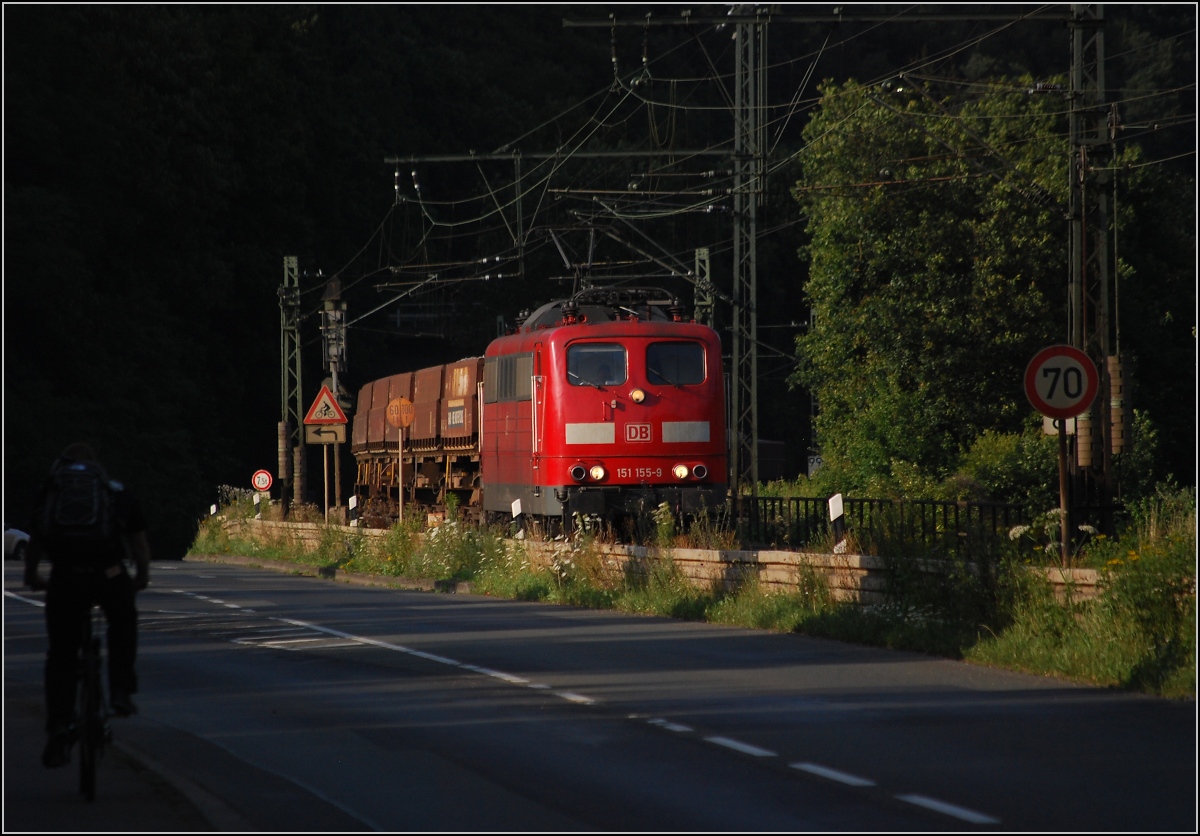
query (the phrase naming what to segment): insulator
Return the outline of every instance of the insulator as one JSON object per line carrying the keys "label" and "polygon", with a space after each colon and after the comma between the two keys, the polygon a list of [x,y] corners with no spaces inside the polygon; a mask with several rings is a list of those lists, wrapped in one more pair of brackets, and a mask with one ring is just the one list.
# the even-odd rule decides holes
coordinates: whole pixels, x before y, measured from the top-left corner
{"label": "insulator", "polygon": [[1080,468],[1091,468],[1094,461],[1094,424],[1092,415],[1089,411],[1076,416],[1076,447],[1077,463]]}
{"label": "insulator", "polygon": [[1133,415],[1132,410],[1132,364],[1125,362],[1123,358],[1114,355],[1107,358],[1107,362],[1110,384],[1110,403],[1112,450],[1114,454],[1131,452],[1133,443],[1132,434]]}

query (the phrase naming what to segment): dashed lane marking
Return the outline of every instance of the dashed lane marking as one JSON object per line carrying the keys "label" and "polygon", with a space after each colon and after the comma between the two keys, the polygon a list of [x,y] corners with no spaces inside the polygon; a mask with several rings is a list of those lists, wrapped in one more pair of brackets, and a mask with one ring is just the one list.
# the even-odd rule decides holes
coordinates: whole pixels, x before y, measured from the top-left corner
{"label": "dashed lane marking", "polygon": [[590,697],[572,692],[566,691],[556,692],[556,695],[568,701],[579,704],[590,705],[594,704],[598,701]]}
{"label": "dashed lane marking", "polygon": [[922,795],[915,794],[895,795],[895,798],[919,806],[974,824],[997,824],[1000,820],[982,813]]}
{"label": "dashed lane marking", "polygon": [[[513,684],[538,689],[552,690],[550,685],[531,682],[523,677],[463,662],[390,642],[359,636],[298,620],[273,617],[270,619],[292,627],[267,628],[259,624],[256,636],[243,635],[233,642],[289,650],[330,647],[373,646],[396,651],[442,664],[463,669]],[[896,799],[973,824],[997,824],[999,819],[973,810],[919,794],[897,794]],[[851,786],[868,787],[877,785],[872,780],[810,762],[789,763],[791,768]],[[705,741],[748,755],[761,758],[778,757],[776,752],[724,736],[708,736]],[[155,625],[162,630],[173,617],[179,625],[195,629],[206,621],[221,623],[212,617],[199,614],[164,614]],[[694,731],[691,727],[659,718],[646,721],[652,725],[677,733],[690,733]],[[552,691],[560,698],[578,704],[590,705],[598,703],[595,698],[569,691]],[[235,609],[242,608],[210,597],[175,589],[178,593]],[[335,641],[303,635],[310,631],[332,637]],[[5,595],[38,605],[42,602],[20,597],[6,591]],[[239,632],[226,622],[221,627],[223,632]],[[296,638],[281,638],[292,630],[300,635]],[[266,633],[274,633],[274,638],[266,638]],[[254,612],[245,608],[244,613]]]}
{"label": "dashed lane marking", "polygon": [[875,782],[871,780],[817,764],[808,762],[796,762],[788,765],[792,768],[852,786],[860,787],[875,786]]}
{"label": "dashed lane marking", "polygon": [[703,740],[756,757],[774,757],[778,755],[775,752],[722,736],[714,736],[710,737],[705,737]]}

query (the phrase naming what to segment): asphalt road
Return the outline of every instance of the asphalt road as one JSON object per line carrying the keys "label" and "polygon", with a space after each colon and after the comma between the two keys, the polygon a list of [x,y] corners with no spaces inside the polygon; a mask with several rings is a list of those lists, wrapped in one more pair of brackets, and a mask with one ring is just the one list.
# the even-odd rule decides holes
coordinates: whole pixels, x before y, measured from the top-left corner
{"label": "asphalt road", "polygon": [[[365,587],[239,567],[189,562],[155,565],[154,584],[142,597],[141,715],[117,726],[118,756],[103,763],[98,805],[117,801],[118,771],[127,766],[147,794],[192,823],[149,828],[163,831],[196,829],[197,816],[213,829],[298,831],[425,830],[696,830],[719,831],[1144,830],[1192,832],[1196,823],[1195,706],[923,657],[807,638],[546,605]],[[12,764],[9,716],[33,716],[43,648],[37,599],[14,589],[15,572],[7,568],[5,616],[5,830],[76,830],[71,827],[30,827],[15,818],[22,806],[85,808],[62,771],[32,806]],[[31,774],[48,777],[34,759]]]}

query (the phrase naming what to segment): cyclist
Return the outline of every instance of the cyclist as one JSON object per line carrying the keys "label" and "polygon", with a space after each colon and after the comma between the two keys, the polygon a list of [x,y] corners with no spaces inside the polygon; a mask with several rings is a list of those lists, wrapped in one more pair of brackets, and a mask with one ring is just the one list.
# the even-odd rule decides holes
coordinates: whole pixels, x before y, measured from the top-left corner
{"label": "cyclist", "polygon": [[[137,692],[135,665],[137,638],[136,592],[147,587],[151,557],[146,520],[134,496],[122,483],[108,480],[89,445],[75,442],[55,461],[48,479],[38,494],[28,531],[31,536],[23,579],[29,588],[46,590],[45,611],[49,646],[44,671],[47,740],[42,759],[47,768],[64,767],[69,761],[82,629],[94,603],[102,606],[108,626],[108,668],[112,710],[118,717],[137,713],[131,695]],[[96,504],[103,519],[105,536],[66,538],[59,533],[53,520],[62,517],[46,510],[54,503],[63,483],[60,473],[97,473]],[[43,555],[49,559],[51,568],[48,584],[38,573],[38,562]],[[137,570],[131,579],[124,561],[130,555]]]}

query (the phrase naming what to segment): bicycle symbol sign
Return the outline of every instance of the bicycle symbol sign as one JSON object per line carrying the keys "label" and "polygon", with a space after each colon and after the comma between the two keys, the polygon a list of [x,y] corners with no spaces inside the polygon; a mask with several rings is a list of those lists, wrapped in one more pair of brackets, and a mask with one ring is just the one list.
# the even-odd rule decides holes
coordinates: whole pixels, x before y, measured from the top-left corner
{"label": "bicycle symbol sign", "polygon": [[1024,376],[1025,390],[1027,397],[1034,408],[1047,417],[1061,419],[1071,418],[1087,411],[1097,394],[1099,378],[1095,364],[1083,351],[1067,345],[1055,345],[1041,350],[1029,363]]}
{"label": "bicycle symbol sign", "polygon": [[304,424],[309,425],[334,424],[344,424],[348,422],[345,414],[337,403],[332,393],[328,387],[323,386],[304,419]]}

